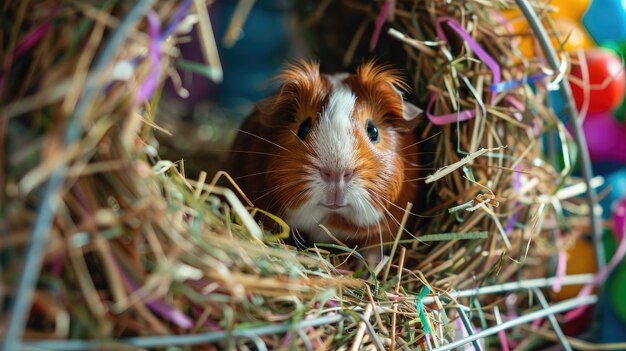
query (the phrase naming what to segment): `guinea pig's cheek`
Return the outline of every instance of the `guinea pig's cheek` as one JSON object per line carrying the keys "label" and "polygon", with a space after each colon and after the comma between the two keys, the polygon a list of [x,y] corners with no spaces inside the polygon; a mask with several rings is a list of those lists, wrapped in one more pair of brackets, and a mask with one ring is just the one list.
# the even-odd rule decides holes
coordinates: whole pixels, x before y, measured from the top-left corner
{"label": "guinea pig's cheek", "polygon": [[311,234],[320,230],[319,226],[328,215],[328,211],[320,207],[309,202],[300,207],[295,209],[290,209],[285,212],[285,219],[292,229],[294,229]]}
{"label": "guinea pig's cheek", "polygon": [[363,186],[359,186],[357,181],[349,190],[347,196],[351,211],[351,213],[345,218],[358,226],[365,227],[370,226],[378,222],[382,216],[378,205],[373,200],[369,192]]}

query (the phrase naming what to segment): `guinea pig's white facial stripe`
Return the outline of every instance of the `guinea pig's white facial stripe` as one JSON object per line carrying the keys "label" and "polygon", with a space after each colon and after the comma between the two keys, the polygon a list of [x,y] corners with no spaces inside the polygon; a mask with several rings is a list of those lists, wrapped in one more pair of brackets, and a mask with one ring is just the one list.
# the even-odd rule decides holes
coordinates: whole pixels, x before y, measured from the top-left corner
{"label": "guinea pig's white facial stripe", "polygon": [[314,135],[312,145],[317,158],[316,166],[321,167],[350,169],[354,168],[356,148],[356,142],[352,125],[354,109],[356,97],[352,91],[345,85],[341,81],[341,75],[328,76],[332,88],[327,105],[323,110],[316,126],[313,131]]}
{"label": "guinea pig's white facial stripe", "polygon": [[350,75],[347,73],[336,73],[338,74],[328,75],[323,75],[323,77],[327,79],[331,85],[331,90],[338,90],[343,87],[345,88],[345,84],[342,82]]}

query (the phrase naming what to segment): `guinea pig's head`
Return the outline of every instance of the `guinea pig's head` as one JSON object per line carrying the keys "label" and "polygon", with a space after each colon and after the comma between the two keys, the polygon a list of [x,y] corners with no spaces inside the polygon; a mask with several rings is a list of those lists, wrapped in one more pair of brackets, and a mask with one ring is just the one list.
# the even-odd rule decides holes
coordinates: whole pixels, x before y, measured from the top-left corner
{"label": "guinea pig's head", "polygon": [[370,62],[359,67],[355,74],[320,75],[318,63],[301,62],[287,68],[280,76],[283,84],[278,94],[264,102],[261,108],[264,112],[263,123],[274,131],[271,141],[277,145],[267,172],[268,198],[291,225],[304,231],[315,231],[321,223],[330,226],[334,223],[350,227],[369,228],[378,224],[399,195],[405,181],[405,166],[403,158],[403,134],[413,131],[420,110],[403,99],[400,90],[404,85],[395,72],[376,65]]}

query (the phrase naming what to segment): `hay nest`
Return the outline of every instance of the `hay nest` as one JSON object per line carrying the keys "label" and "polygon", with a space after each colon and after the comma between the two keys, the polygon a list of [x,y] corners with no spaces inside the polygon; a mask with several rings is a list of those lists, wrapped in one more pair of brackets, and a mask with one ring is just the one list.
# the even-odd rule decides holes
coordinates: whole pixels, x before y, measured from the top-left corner
{"label": "hay nest", "polygon": [[[421,97],[433,126],[423,132],[436,144],[431,173],[425,180],[439,200],[430,204],[423,214],[434,217],[414,232],[418,239],[400,235],[392,244],[389,257],[373,268],[364,263],[364,271],[346,271],[342,263],[359,252],[337,246],[298,251],[281,243],[289,228],[272,233],[259,227],[253,217],[256,210],[244,208],[245,195],[214,186],[203,172],[198,179],[187,179],[183,164],[158,159],[153,134],[160,132],[153,119],[160,88],[166,76],[178,82],[174,63],[219,80],[221,74],[203,1],[158,2],[32,1],[4,1],[2,15],[7,31],[2,42],[0,125],[3,166],[0,176],[3,239],[0,243],[2,318],[0,329],[6,348],[17,346],[23,337],[28,346],[55,349],[121,348],[157,348],[202,344],[205,349],[262,349],[297,348],[356,349],[438,347],[473,333],[472,325],[487,330],[513,315],[542,317],[541,298],[528,300],[529,290],[517,291],[521,284],[501,285],[512,280],[553,275],[545,261],[556,251],[555,245],[567,245],[584,226],[576,215],[585,213],[571,171],[568,134],[545,102],[546,84],[559,76],[538,59],[521,59],[506,25],[496,12],[511,3],[500,1],[398,2],[391,22],[392,36],[381,34],[380,41],[404,42],[416,95]],[[184,38],[194,24],[201,34],[207,66],[194,66],[179,60],[175,42]],[[554,129],[562,139],[564,167],[557,167],[542,152],[542,138]],[[523,325],[509,336],[511,344],[555,336],[549,327],[532,330]],[[367,5],[347,1],[350,12],[372,22],[389,2]],[[593,301],[580,299],[553,307],[550,314]],[[495,284],[489,296],[482,290],[458,291]],[[525,287],[544,286],[551,281],[533,280]]]}

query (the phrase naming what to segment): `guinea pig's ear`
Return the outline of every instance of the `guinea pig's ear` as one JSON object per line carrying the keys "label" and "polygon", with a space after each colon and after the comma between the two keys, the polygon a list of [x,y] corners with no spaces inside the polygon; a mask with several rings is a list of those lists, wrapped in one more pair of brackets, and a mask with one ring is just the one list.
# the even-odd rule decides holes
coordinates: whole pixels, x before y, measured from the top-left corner
{"label": "guinea pig's ear", "polygon": [[257,106],[262,115],[259,121],[266,126],[276,125],[276,123],[286,122],[294,118],[300,108],[309,105],[318,97],[320,88],[323,84],[319,72],[319,63],[312,61],[301,60],[293,64],[289,65],[275,78],[283,84],[277,93],[259,102]]}
{"label": "guinea pig's ear", "polygon": [[424,119],[423,110],[419,108],[413,104],[407,101],[403,101],[403,118],[406,123],[407,129],[412,130],[422,123]]}
{"label": "guinea pig's ear", "polygon": [[[369,93],[370,98],[376,101],[385,101],[389,103],[387,107],[393,117],[391,122],[401,131],[413,131],[420,123],[423,111],[411,103],[404,100],[402,91],[408,91],[409,87],[401,77],[399,72],[387,66],[381,65],[377,65],[375,60],[371,60],[360,66],[357,70],[356,76],[360,85],[366,89]],[[399,102],[403,104],[401,111]]]}
{"label": "guinea pig's ear", "polygon": [[[398,95],[402,103],[402,117],[404,124],[404,129],[408,131],[412,131],[413,130],[422,123],[424,119],[423,110],[413,104],[409,102],[404,100],[402,91],[401,91],[396,82],[400,80],[397,80],[389,83],[393,89]],[[405,89],[406,89],[406,85],[402,85]]]}

